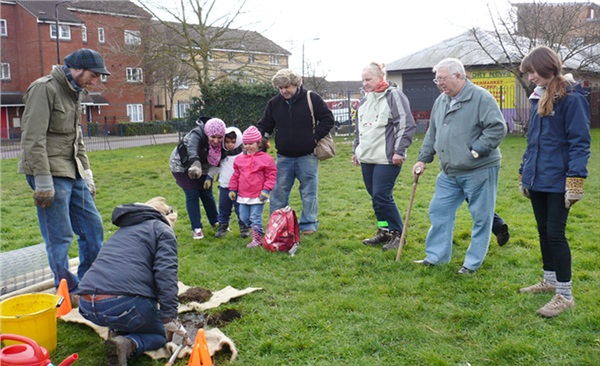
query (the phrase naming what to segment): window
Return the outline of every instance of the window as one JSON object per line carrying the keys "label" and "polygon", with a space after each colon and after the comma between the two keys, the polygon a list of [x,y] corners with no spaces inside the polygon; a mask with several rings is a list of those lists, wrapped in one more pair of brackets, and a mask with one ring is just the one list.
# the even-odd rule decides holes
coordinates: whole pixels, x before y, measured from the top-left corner
{"label": "window", "polygon": [[181,77],[177,76],[173,78],[173,84],[177,90],[185,90],[189,89],[189,80],[185,77]]}
{"label": "window", "polygon": [[1,69],[0,80],[10,80],[10,64],[8,63],[1,63]]}
{"label": "window", "polygon": [[142,82],[143,80],[143,73],[141,68],[126,68],[126,73],[127,81],[130,82]]}
{"label": "window", "polygon": [[107,81],[107,75],[103,74],[101,74],[100,79],[102,83],[106,83]]}
{"label": "window", "polygon": [[84,24],[81,28],[82,36],[82,40],[83,42],[87,42],[87,28]]}
{"label": "window", "polygon": [[140,33],[139,31],[126,30],[124,31],[125,39],[125,44],[130,45],[139,45],[141,44],[141,40]]}
{"label": "window", "polygon": [[209,51],[207,56],[209,61],[214,61],[214,60],[213,56],[212,51]]}
{"label": "window", "polygon": [[98,39],[100,43],[105,43],[106,39],[105,40],[105,35],[104,28],[98,28]]}
{"label": "window", "polygon": [[275,65],[279,65],[279,56],[277,55],[270,55],[269,60],[270,64]]}
{"label": "window", "polygon": [[0,19],[0,36],[7,36],[7,23],[5,19]]}
{"label": "window", "polygon": [[181,100],[177,102],[174,119],[175,118],[183,118],[187,117],[189,109],[190,109],[190,102]]}
{"label": "window", "polygon": [[141,104],[128,104],[127,107],[127,114],[130,119],[130,122],[143,122],[143,105]]}
{"label": "window", "polygon": [[[71,40],[71,35],[70,26],[66,25],[59,25],[59,39],[64,40]],[[50,30],[51,34],[50,35],[52,39],[56,39],[56,26],[57,25],[53,24],[50,26]]]}
{"label": "window", "polygon": [[256,61],[255,56],[254,54],[250,54],[249,56],[248,54],[248,63],[255,63]]}
{"label": "window", "polygon": [[229,62],[233,62],[235,58],[235,56],[234,52],[229,52],[228,55],[228,60]]}

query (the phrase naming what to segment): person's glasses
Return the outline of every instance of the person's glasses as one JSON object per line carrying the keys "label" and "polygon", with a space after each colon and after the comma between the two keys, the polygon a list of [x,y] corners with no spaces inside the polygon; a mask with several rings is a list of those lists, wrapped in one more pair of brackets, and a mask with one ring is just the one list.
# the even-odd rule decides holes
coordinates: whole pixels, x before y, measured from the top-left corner
{"label": "person's glasses", "polygon": [[168,210],[166,214],[166,216],[170,215],[170,214],[174,213],[174,211],[172,207],[170,206],[168,206]]}
{"label": "person's glasses", "polygon": [[456,75],[449,75],[447,76],[433,79],[433,82],[436,84],[444,83],[450,78]]}

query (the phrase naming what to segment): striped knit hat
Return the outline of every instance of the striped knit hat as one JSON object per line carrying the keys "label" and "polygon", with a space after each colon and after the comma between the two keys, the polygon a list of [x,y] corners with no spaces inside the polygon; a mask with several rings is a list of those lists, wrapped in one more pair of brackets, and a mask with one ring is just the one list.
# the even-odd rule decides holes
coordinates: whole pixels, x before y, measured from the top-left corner
{"label": "striped knit hat", "polygon": [[249,144],[261,141],[262,140],[262,136],[259,130],[254,126],[249,126],[244,132],[242,138],[243,143],[245,144]]}

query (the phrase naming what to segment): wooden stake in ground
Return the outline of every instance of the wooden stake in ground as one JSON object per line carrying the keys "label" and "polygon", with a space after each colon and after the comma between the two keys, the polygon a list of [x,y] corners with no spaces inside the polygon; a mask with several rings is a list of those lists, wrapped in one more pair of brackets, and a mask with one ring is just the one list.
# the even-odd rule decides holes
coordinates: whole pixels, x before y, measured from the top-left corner
{"label": "wooden stake in ground", "polygon": [[410,216],[415,195],[419,177],[421,173],[421,169],[418,168],[415,172],[416,174],[412,187],[409,203],[407,210],[406,217],[404,223],[396,258],[397,262],[400,258],[402,253],[402,249],[405,243],[406,233]]}

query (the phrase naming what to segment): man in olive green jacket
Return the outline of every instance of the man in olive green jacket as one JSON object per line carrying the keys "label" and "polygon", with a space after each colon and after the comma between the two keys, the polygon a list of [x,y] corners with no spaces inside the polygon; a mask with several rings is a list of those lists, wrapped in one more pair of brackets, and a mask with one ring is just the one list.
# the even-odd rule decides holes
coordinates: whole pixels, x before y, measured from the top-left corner
{"label": "man in olive green jacket", "polygon": [[[109,75],[102,58],[98,52],[88,49],[81,49],[68,55],[65,59],[65,65],[56,65],[49,75],[39,78],[30,85],[24,96],[25,107],[22,120],[21,154],[17,172],[26,174],[26,180],[34,191],[34,203],[37,207],[37,212],[40,230],[45,242],[50,267],[54,275],[55,286],[59,285],[61,279],[66,278],[71,295],[77,290],[79,280],[89,268],[100,250],[103,240],[102,219],[94,203],[96,189],[82,137],[81,124],[81,98],[87,94],[86,87],[94,85],[102,74]],[[68,252],[73,239],[73,233],[77,234],[78,238],[80,264],[76,276],[69,271]]]}

